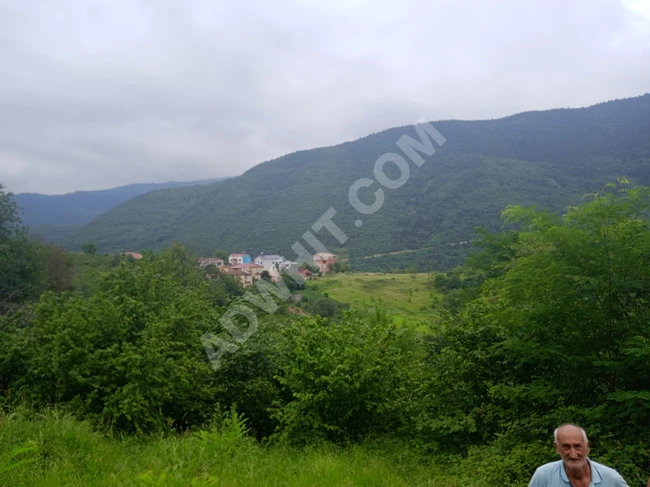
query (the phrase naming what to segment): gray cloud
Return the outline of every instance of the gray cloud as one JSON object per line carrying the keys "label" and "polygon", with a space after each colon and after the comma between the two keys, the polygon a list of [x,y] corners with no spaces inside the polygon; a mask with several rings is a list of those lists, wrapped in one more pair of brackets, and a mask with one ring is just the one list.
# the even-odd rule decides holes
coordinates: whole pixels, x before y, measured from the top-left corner
{"label": "gray cloud", "polygon": [[650,85],[650,9],[641,0],[503,1],[348,0],[275,2],[235,2],[135,0],[53,0],[41,3],[6,0],[0,3],[0,180],[13,192],[35,191],[50,193],[111,187],[129,183],[195,179],[238,174],[258,163],[292,151],[349,140],[393,126],[409,124],[422,114],[432,120],[448,118],[494,118],[525,110],[588,105],[609,99],[643,94]]}

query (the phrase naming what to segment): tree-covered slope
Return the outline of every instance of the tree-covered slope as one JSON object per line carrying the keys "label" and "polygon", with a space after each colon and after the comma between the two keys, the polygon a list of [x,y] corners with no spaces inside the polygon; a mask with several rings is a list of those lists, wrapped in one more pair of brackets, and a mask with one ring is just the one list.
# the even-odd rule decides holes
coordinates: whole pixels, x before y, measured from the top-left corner
{"label": "tree-covered slope", "polygon": [[85,224],[106,211],[132,198],[143,194],[162,189],[207,184],[218,180],[221,178],[197,181],[135,184],[104,190],[92,191],[80,191],[59,195],[50,195],[34,193],[22,193],[15,196],[16,202],[23,211],[21,217],[24,223],[31,226],[42,225],[62,225]]}
{"label": "tree-covered slope", "polygon": [[[432,123],[447,140],[420,168],[412,164],[409,181],[397,190],[385,189],[386,201],[377,213],[363,217],[348,202],[349,185],[361,177],[373,178],[374,161],[385,153],[400,152],[395,142],[404,134],[420,140],[413,126],[395,128],[335,146],[297,152],[257,165],[243,175],[214,185],[172,189],[140,196],[101,215],[67,240],[72,247],[93,239],[102,252],[128,249],[160,249],[177,240],[198,252],[208,254],[218,248],[282,253],[289,258],[295,255],[290,248],[330,206],[338,210],[334,220],[349,237],[345,245],[356,269],[375,269],[413,264],[443,268],[456,264],[465,249],[453,244],[475,237],[475,226],[499,227],[501,210],[508,204],[534,205],[559,211],[566,205],[577,203],[576,196],[593,190],[623,174],[636,183],[650,183],[650,94],[639,97],[602,103],[588,108],[529,112],[490,121],[442,121]],[[361,257],[414,248],[417,252],[366,259]],[[339,245],[322,230],[316,235],[333,250]],[[377,184],[360,194],[369,204]],[[353,224],[358,218],[364,220],[360,229]]]}

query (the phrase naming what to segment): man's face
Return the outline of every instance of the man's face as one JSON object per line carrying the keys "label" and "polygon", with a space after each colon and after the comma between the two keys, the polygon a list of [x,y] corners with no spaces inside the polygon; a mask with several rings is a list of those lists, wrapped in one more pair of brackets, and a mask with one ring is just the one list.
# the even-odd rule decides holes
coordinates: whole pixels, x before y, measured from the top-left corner
{"label": "man's face", "polygon": [[557,434],[556,451],[562,458],[567,472],[579,472],[583,470],[587,464],[587,457],[589,453],[589,443],[585,443],[582,431],[578,428],[571,426],[566,426],[559,429]]}

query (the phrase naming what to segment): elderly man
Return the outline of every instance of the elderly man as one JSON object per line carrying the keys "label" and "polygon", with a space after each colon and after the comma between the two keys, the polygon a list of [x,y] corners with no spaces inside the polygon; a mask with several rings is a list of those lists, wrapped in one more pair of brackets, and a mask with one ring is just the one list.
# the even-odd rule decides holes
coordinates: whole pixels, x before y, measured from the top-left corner
{"label": "elderly man", "polygon": [[554,435],[556,452],[561,456],[562,460],[546,464],[538,468],[529,483],[529,487],[628,487],[624,479],[614,470],[591,460],[587,456],[589,452],[589,443],[585,431],[575,425],[567,424],[561,426],[555,430]]}

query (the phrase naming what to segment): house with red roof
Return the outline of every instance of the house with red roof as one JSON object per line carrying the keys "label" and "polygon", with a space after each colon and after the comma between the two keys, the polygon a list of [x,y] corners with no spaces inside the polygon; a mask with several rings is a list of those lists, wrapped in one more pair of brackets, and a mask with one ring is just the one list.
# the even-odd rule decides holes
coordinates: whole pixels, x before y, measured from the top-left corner
{"label": "house with red roof", "polygon": [[324,274],[330,271],[330,265],[334,264],[337,260],[337,256],[335,254],[327,253],[317,253],[313,255],[313,260],[316,265],[319,269],[322,274]]}
{"label": "house with red roof", "polygon": [[254,280],[252,275],[249,271],[241,269],[234,268],[235,266],[224,265],[221,269],[222,274],[235,277],[239,280],[243,287],[248,287],[252,285]]}
{"label": "house with red roof", "polygon": [[311,279],[313,275],[313,274],[310,270],[306,269],[299,269],[298,272],[302,275],[304,279]]}
{"label": "house with red roof", "polygon": [[261,274],[264,271],[264,267],[255,263],[244,263],[232,265],[229,267],[233,270],[243,270],[248,272],[255,278],[260,278]]}

